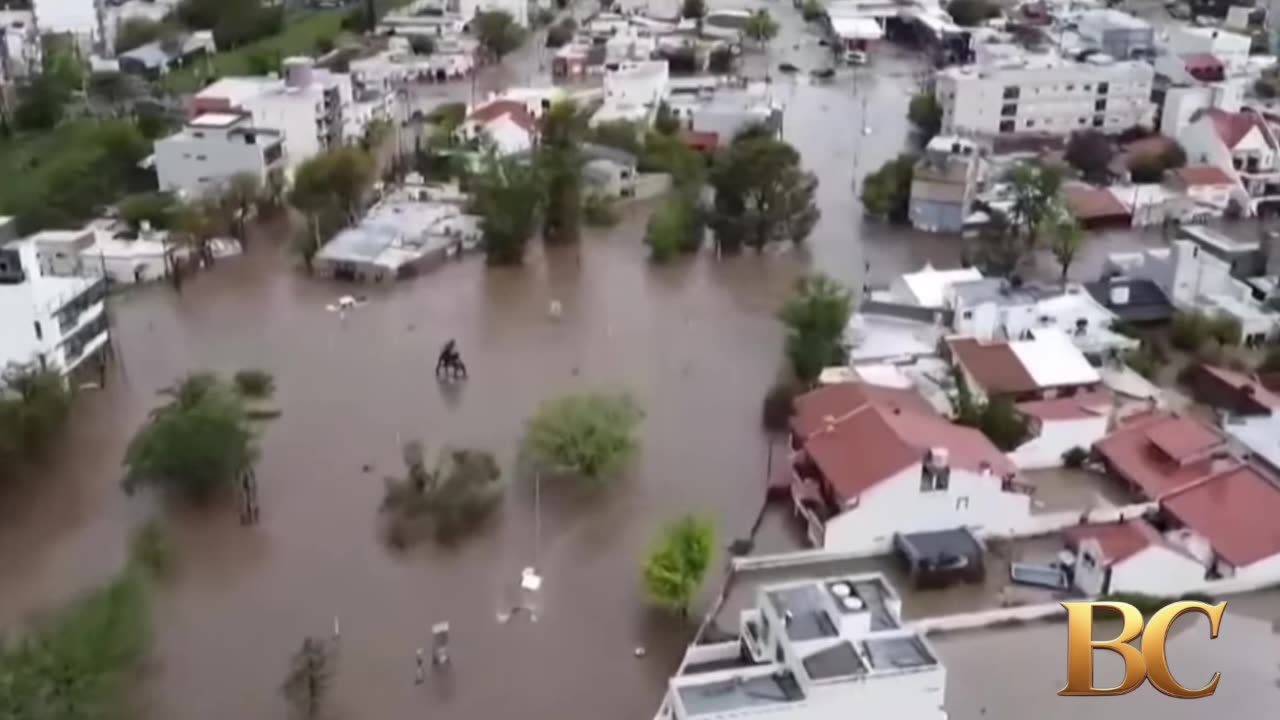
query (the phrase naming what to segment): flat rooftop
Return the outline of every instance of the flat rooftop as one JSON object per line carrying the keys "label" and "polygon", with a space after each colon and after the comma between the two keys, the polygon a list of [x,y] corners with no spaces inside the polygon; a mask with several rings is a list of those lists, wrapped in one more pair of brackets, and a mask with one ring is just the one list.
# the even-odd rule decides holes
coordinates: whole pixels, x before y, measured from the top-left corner
{"label": "flat rooftop", "polygon": [[226,128],[235,124],[241,120],[243,116],[233,113],[207,113],[197,116],[188,123],[190,127],[213,128]]}
{"label": "flat rooftop", "polygon": [[931,667],[938,664],[938,660],[930,650],[922,638],[916,635],[903,635],[901,636],[869,637],[862,643],[866,651],[865,658],[871,668],[878,670],[897,670],[921,667]]}
{"label": "flat rooftop", "polygon": [[732,711],[753,710],[778,704],[803,701],[805,695],[793,673],[784,671],[764,674],[746,675],[700,684],[677,687],[677,693],[687,713],[691,716],[718,714]]}

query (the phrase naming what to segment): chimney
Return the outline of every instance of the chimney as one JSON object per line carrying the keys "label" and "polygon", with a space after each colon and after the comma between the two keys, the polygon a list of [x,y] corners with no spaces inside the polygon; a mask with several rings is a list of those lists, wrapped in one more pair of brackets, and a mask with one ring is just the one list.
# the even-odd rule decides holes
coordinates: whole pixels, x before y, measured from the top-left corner
{"label": "chimney", "polygon": [[1124,305],[1128,303],[1130,298],[1130,287],[1126,284],[1111,284],[1109,291],[1110,304],[1115,305]]}

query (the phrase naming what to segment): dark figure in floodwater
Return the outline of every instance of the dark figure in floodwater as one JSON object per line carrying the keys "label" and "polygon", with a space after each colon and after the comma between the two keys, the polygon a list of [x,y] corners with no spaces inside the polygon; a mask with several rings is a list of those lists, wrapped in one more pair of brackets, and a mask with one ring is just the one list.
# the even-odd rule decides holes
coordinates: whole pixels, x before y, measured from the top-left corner
{"label": "dark figure in floodwater", "polygon": [[438,379],[450,380],[467,379],[467,370],[456,347],[456,342],[451,339],[442,348],[439,355],[435,371]]}

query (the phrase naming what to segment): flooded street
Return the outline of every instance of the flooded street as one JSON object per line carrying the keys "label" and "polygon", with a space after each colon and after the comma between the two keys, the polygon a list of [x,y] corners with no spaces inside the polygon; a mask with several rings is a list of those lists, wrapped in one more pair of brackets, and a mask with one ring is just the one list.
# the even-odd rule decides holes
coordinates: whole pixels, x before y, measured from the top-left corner
{"label": "flooded street", "polygon": [[[693,629],[647,608],[639,581],[641,561],[658,526],[681,512],[704,512],[718,520],[722,548],[747,533],[762,501],[767,450],[759,425],[760,400],[781,366],[781,328],[774,315],[800,271],[815,267],[859,288],[867,266],[876,281],[923,264],[951,265],[961,253],[959,241],[862,223],[853,180],[899,152],[907,135],[906,108],[921,69],[918,58],[887,45],[864,70],[844,70],[830,83],[812,84],[804,73],[825,63],[826,53],[789,5],[767,4],[784,26],[769,55],[750,50],[747,69],[756,73],[787,60],[805,71],[793,79],[773,73],[777,97],[787,106],[784,133],[820,178],[821,221],[803,251],[652,267],[640,242],[647,213],[637,207],[615,228],[588,231],[580,247],[533,252],[522,269],[490,269],[476,256],[391,287],[366,287],[370,302],[341,317],[324,307],[353,288],[312,281],[295,271],[280,246],[264,243],[185,284],[181,296],[165,285],[130,292],[111,301],[117,356],[105,389],[78,398],[65,451],[45,470],[0,494],[0,628],[63,601],[111,574],[124,561],[127,530],[152,512],[146,497],[127,498],[118,488],[125,444],[156,402],[156,391],[189,371],[261,368],[274,374],[282,417],[266,426],[258,469],[263,522],[250,530],[239,526],[232,509],[169,518],[181,566],[156,600],[153,663],[140,695],[149,717],[179,720],[280,717],[284,709],[278,688],[304,635],[329,635],[336,615],[342,627],[335,697],[341,714],[381,720],[427,716],[444,720],[575,717],[627,720],[650,717]],[[385,475],[401,473],[400,445],[419,438],[432,454],[449,445],[494,451],[510,484],[503,510],[487,530],[449,551],[427,546],[396,555],[381,542],[376,515]],[[541,401],[570,391],[616,387],[631,391],[645,410],[642,452],[617,485],[593,494],[544,482],[540,542],[536,543],[532,482],[514,470],[523,424]],[[452,671],[414,686],[414,651],[430,645],[430,626],[442,620],[452,624]],[[499,623],[497,615],[513,606],[520,569],[536,563],[544,577],[541,612]],[[432,371],[437,349],[456,338],[472,377],[456,394],[441,392]],[[536,47],[518,55],[477,82],[477,92],[538,80]],[[1000,684],[981,655],[954,649],[951,686]],[[468,97],[465,83],[424,90],[423,97]],[[563,317],[553,321],[546,310],[553,299],[563,303]],[[957,720],[974,717],[961,690]]]}

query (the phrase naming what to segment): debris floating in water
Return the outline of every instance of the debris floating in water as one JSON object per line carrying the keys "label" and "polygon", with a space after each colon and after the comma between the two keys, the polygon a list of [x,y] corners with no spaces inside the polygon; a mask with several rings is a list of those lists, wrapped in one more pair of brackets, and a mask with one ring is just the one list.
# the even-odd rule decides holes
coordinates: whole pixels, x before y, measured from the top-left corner
{"label": "debris floating in water", "polygon": [[563,310],[561,301],[554,299],[550,301],[548,308],[548,313],[551,318],[555,319],[559,319],[562,315]]}
{"label": "debris floating in water", "polygon": [[634,656],[638,658],[642,658],[646,655],[647,651],[644,646],[636,646],[633,651]]}

